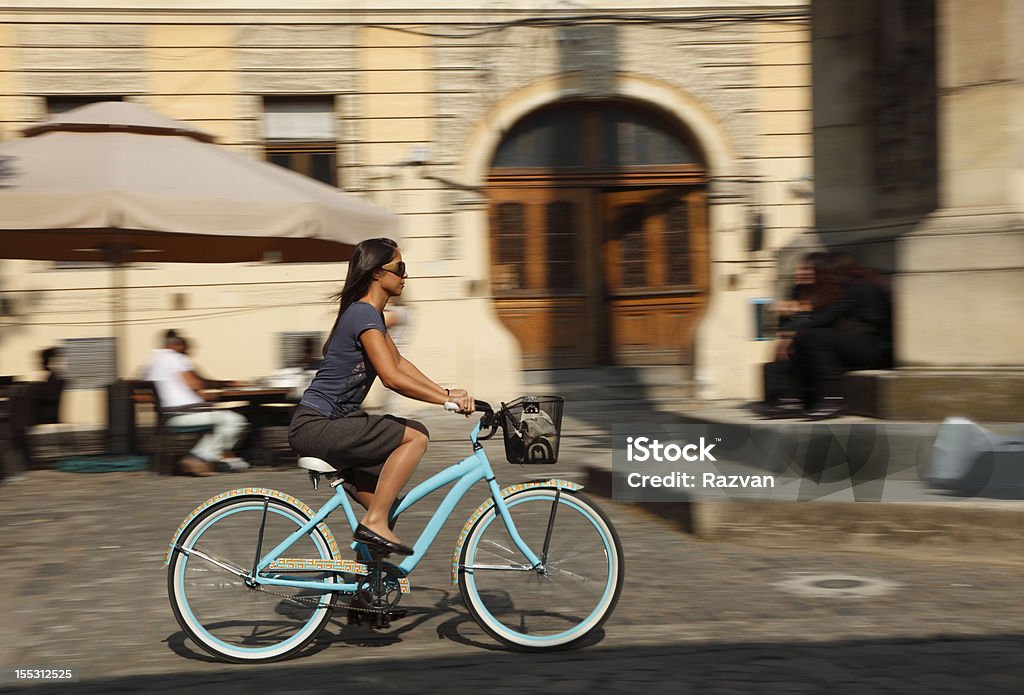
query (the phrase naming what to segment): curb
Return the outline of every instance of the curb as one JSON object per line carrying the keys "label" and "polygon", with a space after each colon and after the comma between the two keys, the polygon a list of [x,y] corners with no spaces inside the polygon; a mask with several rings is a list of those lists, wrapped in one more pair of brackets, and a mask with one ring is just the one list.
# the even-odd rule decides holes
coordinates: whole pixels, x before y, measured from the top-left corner
{"label": "curb", "polygon": [[[897,503],[893,502],[831,502],[682,500],[677,502],[643,502],[631,503],[647,512],[671,522],[684,532],[704,540],[733,540],[770,546],[827,545],[830,549],[853,550],[882,550],[925,553],[936,556],[981,557],[1016,562],[1024,561],[1024,505],[1005,506],[998,503],[964,502]],[[612,499],[612,471],[587,466],[585,491]]]}

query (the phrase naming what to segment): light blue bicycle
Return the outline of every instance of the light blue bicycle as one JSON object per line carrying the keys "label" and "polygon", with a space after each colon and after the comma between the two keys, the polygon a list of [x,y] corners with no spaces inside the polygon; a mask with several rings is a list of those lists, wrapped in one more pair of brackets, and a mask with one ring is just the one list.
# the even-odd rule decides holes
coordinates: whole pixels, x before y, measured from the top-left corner
{"label": "light blue bicycle", "polygon": [[395,566],[361,544],[352,543],[362,562],[344,559],[338,542],[324,521],[340,506],[350,527],[342,537],[348,540],[358,521],[335,467],[325,461],[304,456],[298,465],[308,470],[315,489],[321,474],[331,479],[336,493],[317,512],[288,494],[267,488],[240,488],[217,495],[199,506],[184,520],[173,537],[167,557],[169,599],[181,628],[203,649],[226,661],[253,663],[276,661],[303,649],[324,629],[335,607],[364,611],[382,625],[403,594],[410,592],[409,578],[459,501],[475,483],[485,480],[491,494],[466,521],[452,554],[452,581],[458,585],[471,615],[488,634],[506,645],[528,650],[566,648],[578,644],[606,621],[618,601],[625,573],[620,538],[606,515],[581,493],[579,484],[557,479],[535,480],[500,489],[481,442],[502,428],[507,459],[516,463],[552,463],[557,459],[562,399],[555,397],[523,397],[495,411],[479,400],[476,409],[485,414],[470,433],[474,453],[421,483],[396,502],[392,519],[443,486],[454,484],[413,546],[414,552]]}

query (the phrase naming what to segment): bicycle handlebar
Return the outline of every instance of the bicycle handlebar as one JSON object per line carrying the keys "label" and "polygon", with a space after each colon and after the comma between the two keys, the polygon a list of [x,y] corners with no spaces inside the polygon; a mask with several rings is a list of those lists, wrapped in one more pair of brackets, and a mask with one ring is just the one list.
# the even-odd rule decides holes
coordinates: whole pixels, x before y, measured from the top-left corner
{"label": "bicycle handlebar", "polygon": [[[491,405],[484,401],[479,400],[475,400],[475,407],[474,412],[481,413],[493,413],[493,409]],[[443,405],[445,410],[451,412],[458,412],[459,406],[452,402],[447,402]]]}

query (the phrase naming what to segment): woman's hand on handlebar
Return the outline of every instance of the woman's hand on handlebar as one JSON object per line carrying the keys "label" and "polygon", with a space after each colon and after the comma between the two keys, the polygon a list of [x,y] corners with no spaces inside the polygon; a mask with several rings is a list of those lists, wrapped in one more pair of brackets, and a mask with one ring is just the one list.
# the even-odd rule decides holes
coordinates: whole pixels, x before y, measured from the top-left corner
{"label": "woman's hand on handlebar", "polygon": [[475,406],[474,400],[465,389],[452,389],[448,390],[448,401],[456,404],[459,408],[458,412],[468,417],[474,412]]}

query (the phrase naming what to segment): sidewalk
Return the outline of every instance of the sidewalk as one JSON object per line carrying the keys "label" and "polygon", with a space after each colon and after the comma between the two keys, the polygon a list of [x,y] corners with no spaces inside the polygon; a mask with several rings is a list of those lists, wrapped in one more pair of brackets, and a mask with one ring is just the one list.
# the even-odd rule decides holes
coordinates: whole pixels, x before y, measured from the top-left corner
{"label": "sidewalk", "polygon": [[[813,543],[848,549],[916,551],[939,554],[1024,556],[1024,500],[952,495],[929,487],[921,478],[939,424],[879,421],[861,417],[846,417],[814,424],[797,421],[766,421],[755,416],[738,402],[653,403],[628,399],[616,401],[567,401],[559,459],[555,466],[514,466],[504,462],[500,431],[487,449],[500,481],[510,483],[526,479],[556,477],[580,482],[588,492],[639,506],[647,512],[674,522],[682,531],[703,539],[724,539],[783,547]],[[708,490],[703,488],[661,490],[653,502],[650,495],[622,494],[625,466],[613,467],[612,433],[684,426],[701,427],[724,442],[754,430],[759,445],[731,450],[714,465],[688,464],[687,471],[740,475],[772,475],[775,487],[769,489]],[[853,425],[870,425],[886,429],[885,476],[851,483],[843,468],[822,464],[818,471],[808,471],[794,464],[793,458],[814,459],[805,445],[808,427],[839,429]],[[431,433],[429,457],[447,462],[470,453],[467,436],[475,421],[429,408],[402,413],[424,421]],[[283,431],[269,438],[283,467],[292,465]]]}
{"label": "sidewalk", "polygon": [[[681,530],[704,539],[725,539],[784,547],[814,543],[836,548],[922,552],[934,555],[1024,557],[1024,493],[1018,491],[1014,500],[985,496],[961,496],[930,487],[923,478],[939,423],[890,422],[850,416],[819,423],[762,420],[739,402],[692,402],[649,411],[622,408],[603,413],[585,412],[573,417],[571,404],[567,405],[559,463],[580,464],[586,474],[583,482],[591,493],[638,505],[651,514],[674,521]],[[716,464],[684,463],[679,466],[699,477],[703,473],[772,477],[775,487],[710,490],[698,485],[688,489],[661,489],[655,494],[630,492],[624,482],[627,473],[638,467],[612,463],[612,433],[663,431],[680,426],[692,426],[725,443],[741,434],[748,444],[722,455]],[[880,475],[861,475],[852,485],[847,467],[817,460],[807,441],[818,428],[847,434],[853,425],[876,427],[884,444],[873,460],[884,460]],[[831,457],[843,454],[832,449],[821,455]]]}
{"label": "sidewalk", "polygon": [[[931,487],[922,479],[939,423],[890,422],[855,416],[837,418],[826,423],[763,420],[736,402],[698,402],[653,405],[650,409],[632,401],[612,402],[600,409],[592,400],[575,409],[572,401],[566,403],[558,465],[514,466],[503,461],[499,434],[487,450],[500,479],[565,478],[584,484],[586,492],[641,506],[646,512],[673,521],[680,530],[706,540],[733,540],[767,546],[789,547],[819,544],[838,549],[919,552],[937,556],[1024,557],[1024,499],[999,499],[982,496],[959,496]],[[700,426],[726,441],[738,432],[756,430],[760,446],[733,451],[714,466],[688,463],[688,471],[748,475],[773,475],[774,489],[707,490],[701,489],[662,491],[655,501],[622,495],[624,470],[613,466],[612,432],[675,427],[679,425]],[[791,458],[814,454],[796,440],[806,439],[808,427],[841,431],[853,425],[871,425],[886,429],[886,470],[878,479],[867,478],[852,486],[846,468],[830,467],[816,472],[798,469]],[[464,418],[435,413],[432,409],[409,413],[423,420],[431,431],[433,446],[464,441],[469,428]]]}

